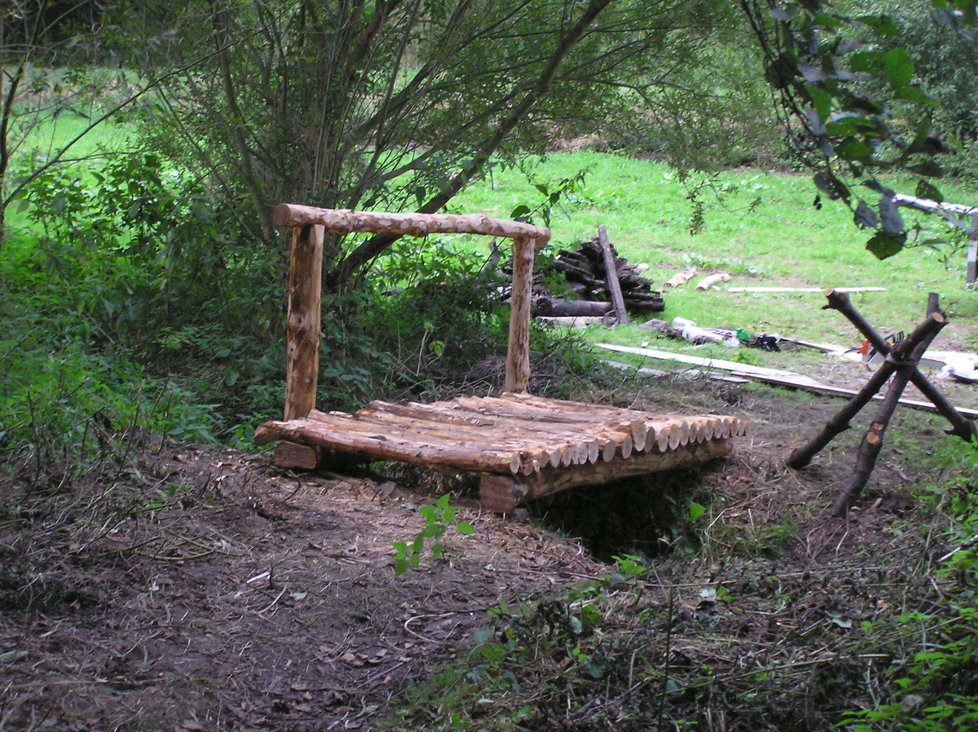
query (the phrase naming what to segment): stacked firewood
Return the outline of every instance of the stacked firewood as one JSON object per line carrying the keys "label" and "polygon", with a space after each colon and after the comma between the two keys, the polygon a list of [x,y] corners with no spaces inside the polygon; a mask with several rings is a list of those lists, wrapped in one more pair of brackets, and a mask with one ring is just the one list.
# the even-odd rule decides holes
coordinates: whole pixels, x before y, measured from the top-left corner
{"label": "stacked firewood", "polygon": [[[552,264],[566,277],[568,288],[576,294],[578,299],[574,300],[557,297],[539,287],[535,287],[534,305],[536,314],[546,316],[601,316],[613,309],[604,254],[599,238],[583,243],[576,251],[561,249]],[[664,303],[660,292],[652,289],[652,282],[641,276],[639,268],[628,263],[626,259],[617,255],[612,245],[611,251],[615,267],[613,275],[618,280],[626,311],[640,313],[664,311]]]}

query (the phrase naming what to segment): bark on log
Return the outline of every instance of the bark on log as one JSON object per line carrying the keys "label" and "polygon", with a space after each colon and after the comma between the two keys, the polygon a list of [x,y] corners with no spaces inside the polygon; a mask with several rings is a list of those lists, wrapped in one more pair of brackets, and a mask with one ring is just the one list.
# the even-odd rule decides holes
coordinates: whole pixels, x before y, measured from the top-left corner
{"label": "bark on log", "polygon": [[729,440],[716,440],[711,442],[691,444],[684,448],[664,453],[653,451],[627,460],[608,463],[599,463],[561,471],[543,471],[529,478],[515,478],[503,475],[483,475],[480,485],[480,502],[484,508],[500,513],[509,513],[524,501],[538,498],[572,487],[587,485],[598,485],[614,480],[697,464],[728,456],[733,451]]}
{"label": "bark on log", "polygon": [[460,470],[519,474],[526,464],[525,457],[506,452],[490,451],[469,448],[456,442],[448,445],[440,443],[431,445],[420,455],[415,442],[395,439],[378,434],[367,434],[331,429],[329,425],[313,419],[301,419],[288,422],[269,422],[258,427],[255,434],[255,444],[264,444],[282,439],[317,447],[326,438],[338,452],[347,451],[370,456],[375,459],[392,460],[433,467],[448,467]]}
{"label": "bark on log", "polygon": [[[652,282],[641,276],[639,269],[616,255],[613,247],[604,232],[604,245],[601,234],[593,240],[583,243],[577,251],[561,250],[555,260],[555,267],[562,272],[574,291],[579,295],[581,301],[604,302],[607,297],[611,303],[604,310],[612,310],[615,304],[613,290],[616,276],[626,316],[629,310],[645,310],[660,311],[664,309],[661,293],[652,289]],[[548,304],[539,307],[538,315],[549,315]],[[610,256],[606,257],[605,249],[610,250]],[[616,318],[619,310],[614,307]],[[549,293],[540,293],[546,298]]]}
{"label": "bark on log", "polygon": [[350,210],[333,210],[293,204],[281,204],[273,210],[273,222],[280,226],[296,227],[315,224],[323,226],[329,232],[343,234],[353,232],[395,233],[399,235],[422,237],[437,233],[471,233],[515,239],[519,237],[533,241],[536,249],[541,248],[550,238],[550,230],[521,222],[497,219],[479,215],[359,212]]}
{"label": "bark on log", "polygon": [[611,303],[600,301],[576,300],[565,300],[553,298],[540,298],[536,303],[536,314],[550,317],[602,317],[613,310]]}
{"label": "bark on log", "polygon": [[286,393],[284,413],[284,420],[306,417],[315,405],[318,374],[320,329],[321,325],[321,277],[324,231],[321,226],[306,225],[292,229],[292,237],[288,294],[288,311],[286,365]]}
{"label": "bark on log", "polygon": [[273,458],[273,463],[279,467],[292,469],[313,470],[319,466],[319,452],[317,448],[289,442],[280,442],[276,447]]}
{"label": "bark on log", "polygon": [[529,332],[530,328],[532,279],[535,248],[535,240],[524,236],[519,236],[513,240],[513,270],[512,291],[510,301],[510,323],[504,387],[507,391],[524,392],[528,389],[530,374]]}

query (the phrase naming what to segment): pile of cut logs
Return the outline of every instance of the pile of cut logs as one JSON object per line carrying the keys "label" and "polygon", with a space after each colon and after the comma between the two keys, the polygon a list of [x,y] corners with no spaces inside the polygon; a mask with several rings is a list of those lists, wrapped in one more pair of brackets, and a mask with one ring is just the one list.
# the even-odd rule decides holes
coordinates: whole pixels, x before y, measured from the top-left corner
{"label": "pile of cut logs", "polygon": [[540,286],[534,287],[534,313],[540,316],[595,316],[600,317],[614,310],[619,323],[627,322],[627,312],[661,312],[665,306],[660,292],[652,289],[652,282],[641,276],[639,268],[629,264],[625,258],[618,256],[602,227],[598,237],[581,245],[577,250],[560,250],[553,265],[564,274],[570,289],[576,293],[579,299],[571,300],[556,297]]}

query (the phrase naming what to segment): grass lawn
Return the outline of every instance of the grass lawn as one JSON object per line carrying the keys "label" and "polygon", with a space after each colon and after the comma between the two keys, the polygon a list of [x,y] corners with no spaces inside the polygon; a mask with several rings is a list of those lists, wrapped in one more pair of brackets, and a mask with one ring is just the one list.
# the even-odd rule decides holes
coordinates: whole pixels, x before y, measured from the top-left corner
{"label": "grass lawn", "polygon": [[[538,179],[547,181],[570,177],[582,168],[588,171],[583,191],[552,214],[553,248],[573,247],[605,226],[618,251],[633,263],[646,262],[651,266],[647,274],[659,287],[676,272],[695,266],[703,275],[726,270],[733,280],[706,292],[695,290],[696,278],[684,288],[666,290],[664,320],[680,316],[707,327],[743,328],[752,333],[776,333],[788,337],[853,346],[861,340],[840,313],[821,310],[825,298],[819,293],[731,293],[730,286],[810,287],[879,286],[887,288],[885,293],[854,293],[851,300],[881,332],[908,331],[923,317],[928,292],[937,292],[952,322],[936,340],[934,348],[978,351],[978,291],[965,285],[965,251],[961,248],[916,245],[882,262],[865,249],[866,232],[856,229],[846,206],[826,201],[820,211],[812,205],[816,190],[807,176],[752,170],[725,171],[716,181],[723,197],[704,190],[705,225],[697,235],[688,231],[692,207],[680,177],[662,163],[588,151],[554,154],[539,166]],[[455,209],[507,216],[519,204],[535,205],[541,194],[517,172],[496,170],[491,178],[471,188],[456,203]],[[587,338],[635,345],[657,339],[657,335],[636,325],[617,329],[589,328]],[[797,369],[823,358],[813,354],[770,354],[754,351],[742,357],[766,365]],[[947,201],[978,201],[978,190],[950,184],[943,186]],[[706,355],[674,340],[650,345]],[[719,347],[710,352],[716,357],[733,358],[731,351]],[[917,214],[905,210],[908,222]]]}

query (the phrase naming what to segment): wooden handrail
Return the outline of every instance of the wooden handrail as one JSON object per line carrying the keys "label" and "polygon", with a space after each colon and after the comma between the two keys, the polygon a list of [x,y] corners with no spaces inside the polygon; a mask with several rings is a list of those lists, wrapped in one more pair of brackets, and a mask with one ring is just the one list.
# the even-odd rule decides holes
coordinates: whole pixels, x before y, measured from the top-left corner
{"label": "wooden handrail", "polygon": [[438,233],[458,233],[477,234],[507,238],[527,238],[535,240],[537,250],[550,239],[550,230],[521,222],[493,218],[478,214],[472,215],[401,213],[361,212],[344,209],[326,209],[294,204],[282,204],[273,209],[273,221],[276,225],[294,227],[306,225],[322,225],[328,232],[343,234],[357,232],[392,233],[420,237]]}
{"label": "wooden handrail", "polygon": [[273,223],[292,228],[288,307],[286,396],[284,415],[286,420],[306,417],[315,406],[318,371],[319,338],[321,321],[321,274],[324,232],[344,234],[356,232],[388,233],[419,237],[437,233],[478,234],[513,239],[513,274],[509,336],[504,389],[518,394],[527,391],[530,376],[529,355],[530,304],[534,254],[551,238],[549,229],[518,222],[476,215],[362,212],[326,209],[294,204],[281,204],[273,210]]}

